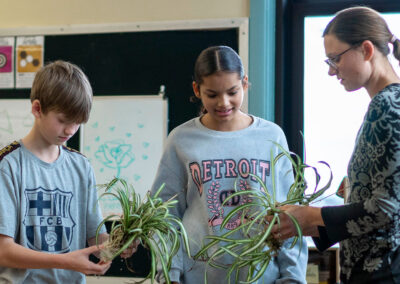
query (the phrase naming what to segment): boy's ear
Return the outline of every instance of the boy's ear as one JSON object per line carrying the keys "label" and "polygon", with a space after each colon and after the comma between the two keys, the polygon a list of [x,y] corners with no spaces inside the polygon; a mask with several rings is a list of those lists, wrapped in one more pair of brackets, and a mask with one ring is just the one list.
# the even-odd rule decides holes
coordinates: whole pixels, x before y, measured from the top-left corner
{"label": "boy's ear", "polygon": [[194,80],[192,83],[192,85],[193,91],[196,97],[200,99],[200,95],[199,86]]}
{"label": "boy's ear", "polygon": [[42,113],[41,106],[39,100],[38,101],[37,99],[33,101],[31,107],[32,114],[33,114],[35,118],[39,118],[40,117]]}

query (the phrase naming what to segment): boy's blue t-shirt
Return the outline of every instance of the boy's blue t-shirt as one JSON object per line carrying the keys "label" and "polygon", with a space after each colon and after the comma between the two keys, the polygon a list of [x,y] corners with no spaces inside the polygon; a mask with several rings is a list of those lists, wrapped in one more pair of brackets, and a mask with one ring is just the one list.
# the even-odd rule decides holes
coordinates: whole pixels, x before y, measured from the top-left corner
{"label": "boy's blue t-shirt", "polygon": [[[95,236],[97,227],[102,219],[100,209],[97,205],[97,195],[93,170],[86,157],[78,152],[64,146],[60,147],[60,155],[54,163],[45,163],[27,150],[21,142],[15,142],[0,150],[0,234],[14,238],[15,242],[25,247],[38,251],[55,254],[67,253],[86,247],[86,240]],[[85,275],[75,271],[59,269],[15,269],[0,267],[0,283],[85,283]]]}

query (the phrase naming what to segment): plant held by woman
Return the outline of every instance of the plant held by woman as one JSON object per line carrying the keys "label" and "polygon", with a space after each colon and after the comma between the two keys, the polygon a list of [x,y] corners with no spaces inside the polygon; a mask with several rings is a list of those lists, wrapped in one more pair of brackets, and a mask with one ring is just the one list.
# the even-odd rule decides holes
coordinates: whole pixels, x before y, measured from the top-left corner
{"label": "plant held by woman", "polygon": [[109,237],[102,252],[101,256],[102,260],[108,261],[113,259],[138,240],[145,247],[149,250],[151,257],[151,268],[149,273],[143,281],[150,278],[153,284],[157,269],[157,264],[161,264],[164,277],[166,283],[170,283],[169,274],[172,258],[178,251],[181,244],[181,239],[185,246],[187,253],[190,255],[188,240],[185,229],[179,219],[169,213],[169,209],[174,206],[177,201],[172,198],[164,202],[158,196],[164,187],[164,183],[152,197],[148,191],[146,198],[142,200],[139,194],[135,192],[134,188],[123,179],[119,178],[115,178],[108,183],[99,186],[106,191],[99,198],[108,195],[115,197],[119,201],[122,211],[122,215],[110,215],[104,219],[97,229],[96,241],[101,227],[108,221],[112,221]]}
{"label": "plant held by woman", "polygon": [[[225,200],[222,206],[231,199],[243,195],[249,201],[233,209],[226,217],[221,225],[222,229],[233,218],[239,215],[241,219],[241,225],[234,229],[220,236],[207,236],[208,243],[202,247],[194,257],[196,259],[200,258],[207,259],[208,265],[218,268],[227,269],[229,278],[235,271],[235,278],[237,283],[239,278],[239,270],[248,268],[246,281],[241,283],[253,283],[262,277],[270,262],[280,249],[282,242],[272,237],[271,232],[273,226],[280,223],[279,213],[287,214],[295,226],[298,234],[293,240],[291,247],[292,249],[299,240],[301,249],[302,243],[302,232],[296,219],[286,212],[280,210],[278,207],[288,204],[295,204],[308,205],[313,201],[320,197],[330,186],[333,176],[330,170],[330,177],[326,185],[319,189],[319,185],[321,178],[316,168],[303,163],[301,158],[296,154],[287,151],[280,145],[275,143],[281,152],[274,158],[271,151],[271,167],[272,187],[270,191],[264,182],[257,176],[249,173],[250,176],[257,180],[261,187],[260,189],[251,188],[247,190],[238,190],[235,182],[235,192]],[[277,163],[283,158],[289,159],[293,167],[294,173],[294,182],[291,186],[285,201],[277,203],[274,177]],[[312,169],[316,178],[315,187],[312,193],[308,194],[305,192],[308,186],[305,177],[305,170],[308,168]],[[227,254],[233,257],[234,261],[231,265],[222,265],[217,261],[223,254]],[[265,219],[267,215],[272,216],[272,221],[268,223]],[[242,237],[241,239],[231,237],[239,232]],[[209,248],[216,247],[211,255],[208,254]],[[320,161],[323,164],[330,168],[326,162]],[[207,283],[207,277],[205,274],[205,283]]]}

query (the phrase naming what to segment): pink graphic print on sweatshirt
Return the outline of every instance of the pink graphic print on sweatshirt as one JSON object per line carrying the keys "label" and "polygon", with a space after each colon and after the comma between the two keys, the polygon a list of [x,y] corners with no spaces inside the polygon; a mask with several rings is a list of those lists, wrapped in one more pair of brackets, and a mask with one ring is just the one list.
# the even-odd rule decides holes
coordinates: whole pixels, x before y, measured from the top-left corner
{"label": "pink graphic print on sweatshirt", "polygon": [[[224,213],[225,212],[222,204],[227,197],[235,191],[232,190],[226,191],[219,191],[220,185],[217,180],[217,182],[212,182],[210,188],[208,189],[207,200],[209,210],[212,214],[212,218],[209,218],[208,225],[211,227],[213,227],[221,225],[225,218]],[[228,201],[225,206],[230,207],[234,206],[235,207],[251,201],[252,200],[245,195],[237,196]],[[231,230],[234,229],[240,225],[241,214],[239,213],[231,219],[225,226],[225,229]],[[240,190],[245,190],[249,188],[247,182],[243,180],[240,180],[239,187]]]}
{"label": "pink graphic print on sweatshirt", "polygon": [[[193,162],[189,164],[189,169],[192,179],[198,190],[199,195],[207,194],[207,205],[209,212],[209,216],[208,226],[213,227],[220,226],[226,215],[231,211],[225,212],[227,208],[233,208],[241,205],[249,201],[245,195],[237,196],[230,199],[222,206],[222,202],[236,191],[232,188],[222,189],[219,180],[226,179],[238,180],[238,186],[239,190],[245,190],[250,188],[249,180],[256,181],[255,177],[250,174],[257,175],[261,180],[265,181],[266,177],[270,175],[270,161],[258,159],[249,159],[243,158],[237,161],[234,159],[215,159],[203,160],[200,162]],[[225,229],[232,230],[239,226],[241,217],[239,213],[226,224]],[[209,186],[207,190],[206,185]]]}

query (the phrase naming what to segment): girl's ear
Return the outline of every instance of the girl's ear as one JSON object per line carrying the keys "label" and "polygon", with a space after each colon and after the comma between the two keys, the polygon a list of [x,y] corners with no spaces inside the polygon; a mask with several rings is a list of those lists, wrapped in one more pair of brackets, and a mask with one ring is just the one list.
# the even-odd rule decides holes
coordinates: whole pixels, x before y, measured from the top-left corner
{"label": "girl's ear", "polygon": [[249,83],[248,82],[248,77],[249,76],[245,75],[242,80],[243,91],[244,90],[245,92],[248,88]]}
{"label": "girl's ear", "polygon": [[35,118],[39,118],[40,117],[42,113],[41,106],[39,100],[38,101],[37,99],[33,101],[31,107],[32,114],[33,114]]}
{"label": "girl's ear", "polygon": [[361,45],[363,54],[364,56],[364,60],[368,61],[372,58],[374,54],[375,48],[374,44],[369,40],[365,40]]}
{"label": "girl's ear", "polygon": [[194,81],[193,80],[192,85],[193,91],[196,97],[200,99],[200,89],[199,91],[200,86]]}

